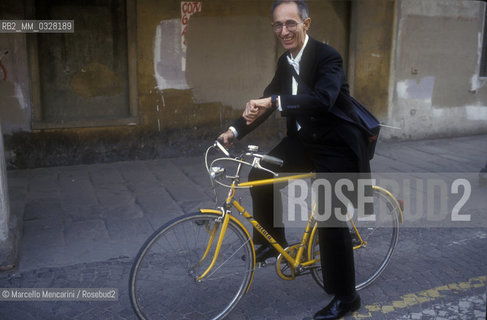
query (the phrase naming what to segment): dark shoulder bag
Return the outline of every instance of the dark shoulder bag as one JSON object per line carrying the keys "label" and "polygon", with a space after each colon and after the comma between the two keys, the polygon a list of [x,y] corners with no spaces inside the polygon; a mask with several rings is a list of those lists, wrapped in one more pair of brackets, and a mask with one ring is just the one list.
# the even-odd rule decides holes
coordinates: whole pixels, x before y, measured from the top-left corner
{"label": "dark shoulder bag", "polygon": [[[352,112],[355,112],[359,120],[358,122],[354,120],[345,112],[334,112],[335,115],[359,127],[366,135],[368,139],[367,151],[369,160],[373,158],[381,126],[379,120],[366,108],[350,95],[347,95],[350,99],[352,107],[353,107]],[[293,67],[290,67],[291,71],[298,84],[302,86],[308,91],[311,91],[307,85],[297,73]]]}

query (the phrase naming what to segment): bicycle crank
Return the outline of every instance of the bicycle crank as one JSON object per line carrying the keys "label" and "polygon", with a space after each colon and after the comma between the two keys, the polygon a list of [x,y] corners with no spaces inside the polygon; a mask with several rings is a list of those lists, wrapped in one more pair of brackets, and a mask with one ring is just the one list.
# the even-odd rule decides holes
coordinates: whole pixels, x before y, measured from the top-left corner
{"label": "bicycle crank", "polygon": [[[277,257],[276,264],[276,271],[279,276],[280,277],[285,280],[294,280],[296,276],[300,276],[304,274],[305,269],[301,268],[302,269],[295,269],[281,254]],[[292,244],[283,250],[288,254],[294,259],[296,258],[296,255],[299,248],[300,244]]]}

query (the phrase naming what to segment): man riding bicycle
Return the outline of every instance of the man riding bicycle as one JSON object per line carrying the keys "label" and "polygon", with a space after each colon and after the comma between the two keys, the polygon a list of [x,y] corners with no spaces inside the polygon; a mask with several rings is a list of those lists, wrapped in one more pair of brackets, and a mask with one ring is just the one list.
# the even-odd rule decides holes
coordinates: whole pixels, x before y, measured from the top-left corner
{"label": "man riding bicycle", "polygon": [[[270,84],[265,88],[263,98],[248,101],[241,117],[225,132],[220,135],[219,139],[227,147],[231,145],[235,138],[240,139],[258,126],[275,111],[287,118],[287,136],[268,154],[284,160],[283,167],[270,167],[271,171],[284,172],[298,172],[311,171],[331,173],[369,172],[370,168],[367,153],[367,138],[358,127],[337,115],[345,112],[349,118],[359,121],[352,107],[342,59],[339,53],[329,45],[317,41],[307,35],[311,22],[305,1],[277,0],[272,7],[273,29],[278,39],[286,51],[278,60],[276,72]],[[355,289],[355,274],[351,238],[346,224],[339,227],[321,227],[319,231],[321,260],[326,292],[334,295],[333,300],[324,308],[316,313],[313,319],[336,319],[360,307],[360,298]],[[273,212],[278,212],[280,208],[274,208],[274,196],[279,196],[279,193],[274,194],[273,185],[251,188],[254,215],[279,243],[286,243],[284,230],[273,226]],[[256,250],[257,260],[261,262],[278,253],[254,231],[254,243],[262,245]],[[250,173],[249,180],[255,180],[269,178],[268,173],[254,168]]]}

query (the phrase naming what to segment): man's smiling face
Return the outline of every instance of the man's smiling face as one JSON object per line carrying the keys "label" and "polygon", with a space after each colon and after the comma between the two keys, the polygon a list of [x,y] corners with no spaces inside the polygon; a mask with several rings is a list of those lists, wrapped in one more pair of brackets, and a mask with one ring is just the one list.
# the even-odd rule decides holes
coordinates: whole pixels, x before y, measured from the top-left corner
{"label": "man's smiling face", "polygon": [[[281,31],[275,31],[275,32],[282,45],[287,51],[291,52],[294,58],[298,54],[304,44],[306,33],[309,28],[311,20],[309,17],[303,21],[299,13],[298,5],[294,2],[284,2],[275,8],[273,15],[273,25],[277,24],[282,25]],[[285,25],[293,22],[297,23],[295,30],[289,30]]]}

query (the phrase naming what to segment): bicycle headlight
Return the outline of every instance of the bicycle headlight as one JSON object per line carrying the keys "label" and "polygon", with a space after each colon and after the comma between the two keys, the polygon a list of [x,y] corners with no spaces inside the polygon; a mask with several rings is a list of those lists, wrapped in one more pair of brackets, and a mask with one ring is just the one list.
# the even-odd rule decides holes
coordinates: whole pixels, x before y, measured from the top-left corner
{"label": "bicycle headlight", "polygon": [[221,167],[211,167],[210,171],[210,175],[212,179],[214,179],[218,176],[224,173],[225,171],[225,169]]}

